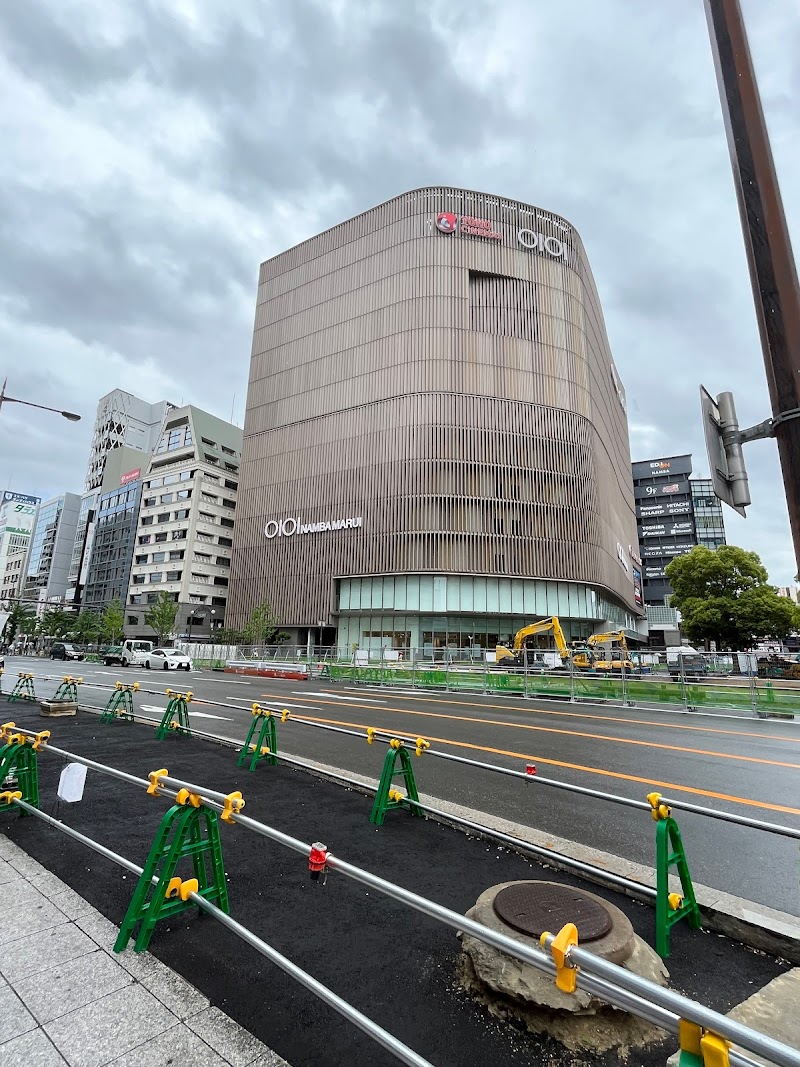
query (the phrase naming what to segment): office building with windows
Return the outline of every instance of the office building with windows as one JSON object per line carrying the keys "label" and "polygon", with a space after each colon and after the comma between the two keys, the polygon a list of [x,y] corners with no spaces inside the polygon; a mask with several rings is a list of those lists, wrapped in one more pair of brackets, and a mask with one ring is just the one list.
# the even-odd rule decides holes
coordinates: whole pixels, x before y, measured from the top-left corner
{"label": "office building with windows", "polygon": [[118,599],[124,604],[127,598],[142,490],[142,473],[149,464],[151,455],[121,446],[109,452],[100,489],[91,548],[83,589],[82,602],[85,607],[100,611],[113,600]]}
{"label": "office building with windows", "polygon": [[175,636],[207,637],[224,625],[228,598],[231,551],[238,492],[243,430],[195,407],[187,406],[170,411],[149,463],[141,473],[141,500],[133,543],[133,559],[126,600],[126,637],[153,638],[154,632],[146,623],[147,610],[164,590],[178,605]]}
{"label": "office building with windows", "polygon": [[698,544],[713,550],[726,543],[721,502],[714,494],[711,479],[692,478],[692,456],[687,454],[633,462],[632,471],[637,520],[637,531],[642,560],[643,590],[650,635],[650,643],[657,646],[680,643],[678,615],[669,603],[672,590],[666,575],[666,567],[677,556],[688,553]]}
{"label": "office building with windows", "polygon": [[581,239],[569,221],[539,207],[463,189],[433,187],[405,193],[286,251],[261,265],[250,369],[240,494],[235,538],[229,625],[242,626],[254,604],[267,600],[296,641],[350,648],[491,646],[532,620],[558,614],[569,638],[611,627],[634,631],[642,614],[633,563],[638,558],[624,387],[612,359],[597,291]]}
{"label": "office building with windows", "polygon": [[63,493],[39,505],[30,541],[23,586],[23,600],[38,601],[42,610],[45,603],[63,604],[66,596],[70,568],[81,506],[81,496],[73,493]]}
{"label": "office building with windows", "polygon": [[85,492],[101,488],[107,456],[113,450],[124,447],[143,453],[152,453],[160,436],[165,417],[176,406],[167,401],[151,404],[119,388],[99,399],[85,480]]}
{"label": "office building with windows", "polygon": [[[0,507],[0,604],[19,596],[20,556],[27,552],[40,498],[8,490],[3,492]],[[8,571],[8,581],[6,581],[7,563],[13,557],[13,564]]]}

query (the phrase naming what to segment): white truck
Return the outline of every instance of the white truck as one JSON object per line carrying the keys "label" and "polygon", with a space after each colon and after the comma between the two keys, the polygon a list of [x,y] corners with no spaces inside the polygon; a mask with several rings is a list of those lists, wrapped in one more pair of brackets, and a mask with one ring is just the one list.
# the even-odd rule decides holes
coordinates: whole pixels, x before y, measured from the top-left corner
{"label": "white truck", "polygon": [[666,662],[671,677],[676,680],[680,678],[683,669],[684,679],[697,680],[707,673],[707,664],[704,655],[699,651],[690,646],[666,647]]}
{"label": "white truck", "polygon": [[148,640],[128,639],[123,642],[122,647],[121,662],[122,666],[140,665],[144,664],[145,658],[154,648],[153,642]]}

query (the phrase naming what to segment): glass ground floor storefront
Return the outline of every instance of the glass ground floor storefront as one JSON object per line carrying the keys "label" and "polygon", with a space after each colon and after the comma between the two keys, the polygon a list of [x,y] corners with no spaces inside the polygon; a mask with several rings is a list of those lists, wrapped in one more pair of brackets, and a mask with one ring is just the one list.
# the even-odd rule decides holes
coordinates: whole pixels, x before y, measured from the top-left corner
{"label": "glass ground floor storefront", "polygon": [[[341,652],[413,649],[433,658],[447,650],[470,650],[475,657],[501,643],[508,643],[519,629],[537,620],[557,615],[568,642],[608,628],[636,630],[636,618],[630,610],[610,598],[604,591],[581,583],[460,575],[394,575],[339,579],[337,594],[338,623],[336,644]],[[535,640],[543,648],[553,648],[553,636],[545,634]]]}

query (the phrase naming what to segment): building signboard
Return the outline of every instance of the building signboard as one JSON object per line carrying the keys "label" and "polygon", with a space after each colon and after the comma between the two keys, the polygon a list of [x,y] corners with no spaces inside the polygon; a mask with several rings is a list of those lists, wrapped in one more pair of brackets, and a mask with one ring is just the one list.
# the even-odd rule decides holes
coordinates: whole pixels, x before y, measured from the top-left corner
{"label": "building signboard", "polygon": [[660,545],[648,545],[643,547],[642,553],[645,558],[660,557],[669,558],[673,558],[678,555],[689,553],[695,546],[693,541],[686,543],[672,542],[672,543]]}
{"label": "building signboard", "polygon": [[628,572],[630,571],[630,566],[623,546],[618,541],[616,548],[618,560],[623,568]]}
{"label": "building signboard", "polygon": [[632,476],[634,480],[639,480],[662,477],[667,475],[678,476],[689,476],[692,472],[692,458],[690,453],[682,456],[666,457],[654,460],[632,462]]}
{"label": "building signboard", "polygon": [[120,486],[124,486],[131,482],[138,480],[141,475],[141,468],[137,468],[121,475],[120,480]]}
{"label": "building signboard", "polygon": [[642,572],[640,567],[634,566],[633,569],[633,576],[634,598],[636,605],[641,607],[643,603]]}
{"label": "building signboard", "polygon": [[691,504],[688,502],[665,501],[657,503],[644,503],[636,509],[638,517],[643,519],[687,514],[691,514]]}
{"label": "building signboard", "polygon": [[666,577],[664,566],[645,566],[644,573],[646,579],[657,579]]}
{"label": "building signboard", "polygon": [[354,529],[362,526],[362,517],[357,517],[311,523],[302,523],[299,517],[290,517],[279,520],[271,520],[265,524],[264,533],[268,540],[280,536],[292,536],[296,534],[310,534],[342,529]]}
{"label": "building signboard", "polygon": [[[501,242],[504,236],[497,224],[490,219],[469,215],[460,215],[452,212],[444,211],[438,213],[434,220],[435,228],[442,234],[480,237]],[[550,235],[546,235],[527,227],[519,227],[516,231],[516,244],[528,251],[537,251],[557,259],[566,259],[572,247],[560,239]]]}
{"label": "building signboard", "polygon": [[637,499],[666,496],[671,496],[677,494],[690,494],[690,483],[688,479],[681,479],[677,481],[672,481],[665,484],[654,484],[635,486],[634,490],[634,494]]}
{"label": "building signboard", "polygon": [[664,523],[643,525],[640,532],[640,536],[644,538],[657,536],[662,537],[669,537],[682,536],[694,538],[694,526],[692,522],[668,522]]}

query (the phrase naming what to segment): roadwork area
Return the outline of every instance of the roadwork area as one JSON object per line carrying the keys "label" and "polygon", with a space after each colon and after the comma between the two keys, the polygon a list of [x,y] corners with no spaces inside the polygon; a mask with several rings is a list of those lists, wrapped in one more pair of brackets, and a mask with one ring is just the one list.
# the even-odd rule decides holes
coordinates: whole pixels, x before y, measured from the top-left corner
{"label": "roadwork area", "polygon": [[[569,1052],[555,1040],[532,1035],[518,1025],[497,1020],[463,990],[458,982],[460,947],[454,931],[336,873],[313,883],[304,857],[238,826],[220,825],[232,916],[438,1067],[529,1065],[614,1067],[624,1061],[618,1053]],[[2,703],[3,718],[31,730],[51,729],[53,744],[139,776],[166,766],[172,775],[224,793],[241,789],[248,814],[304,841],[324,841],[333,854],[462,913],[467,911],[488,886],[519,879],[547,880],[591,889],[620,908],[647,943],[654,944],[655,916],[651,907],[532,862],[506,849],[403,811],[389,812],[382,828],[369,824],[370,798],[304,771],[261,763],[253,773],[236,767],[236,751],[200,739],[173,737],[158,742],[152,727],[120,721],[104,726],[94,714],[45,721],[35,705]],[[148,950],[294,1067],[394,1067],[395,1059],[214,920],[191,911],[159,923]],[[41,809],[141,865],[169,801],[89,770],[82,802],[69,805],[57,800],[56,789],[64,760],[46,752],[39,757]],[[790,966],[714,933],[692,930],[683,922],[672,929],[670,987],[725,1013]],[[135,877],[37,819],[2,810],[0,830],[80,894],[118,927],[135,889]],[[661,1067],[678,1045],[671,1037],[632,1055],[637,1067]],[[575,820],[602,818],[602,813],[575,800]]]}

